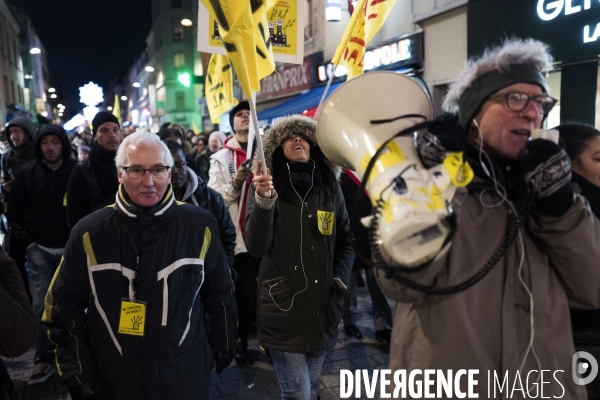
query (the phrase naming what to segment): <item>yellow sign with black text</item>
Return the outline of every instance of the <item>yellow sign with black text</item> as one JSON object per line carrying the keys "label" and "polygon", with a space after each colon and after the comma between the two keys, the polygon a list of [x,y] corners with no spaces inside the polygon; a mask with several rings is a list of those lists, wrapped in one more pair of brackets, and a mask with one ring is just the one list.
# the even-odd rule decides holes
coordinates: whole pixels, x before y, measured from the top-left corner
{"label": "yellow sign with black text", "polygon": [[121,303],[121,307],[118,333],[136,336],[144,336],[145,327],[146,303],[127,299],[123,299]]}
{"label": "yellow sign with black text", "polygon": [[[256,53],[258,57],[258,63],[265,62],[264,66],[258,65],[259,70],[266,70],[271,62],[266,55],[266,51],[272,49],[273,61],[297,64],[302,64],[304,57],[304,0],[262,0],[260,1],[252,1],[252,23],[254,30],[254,37],[256,41]],[[198,51],[217,54],[227,54],[223,44],[224,29],[220,25],[213,9],[207,6],[208,0],[201,0],[199,6]],[[262,74],[261,78],[269,74]],[[239,10],[239,5],[235,8]]]}

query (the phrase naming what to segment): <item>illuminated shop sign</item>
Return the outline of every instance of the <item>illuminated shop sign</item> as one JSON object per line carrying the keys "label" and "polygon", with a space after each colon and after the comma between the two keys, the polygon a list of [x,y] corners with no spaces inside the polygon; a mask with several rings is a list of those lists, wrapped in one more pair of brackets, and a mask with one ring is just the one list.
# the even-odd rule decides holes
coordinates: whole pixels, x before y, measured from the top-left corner
{"label": "illuminated shop sign", "polygon": [[[376,69],[397,68],[415,62],[420,62],[422,51],[421,52],[422,33],[410,36],[366,51],[364,55],[362,64],[365,72]],[[328,63],[317,67],[317,78],[318,82],[326,82],[330,77],[334,70],[333,63]],[[349,70],[341,65],[335,71],[335,78],[347,76]]]}
{"label": "illuminated shop sign", "polygon": [[[537,7],[537,13],[540,19],[544,21],[551,21],[563,14],[564,16],[586,12],[592,8],[592,0],[538,0]],[[598,24],[587,24],[582,27],[582,31],[583,43],[591,43],[597,41],[600,36],[600,18]],[[595,13],[598,15],[600,8],[598,1],[594,1]]]}

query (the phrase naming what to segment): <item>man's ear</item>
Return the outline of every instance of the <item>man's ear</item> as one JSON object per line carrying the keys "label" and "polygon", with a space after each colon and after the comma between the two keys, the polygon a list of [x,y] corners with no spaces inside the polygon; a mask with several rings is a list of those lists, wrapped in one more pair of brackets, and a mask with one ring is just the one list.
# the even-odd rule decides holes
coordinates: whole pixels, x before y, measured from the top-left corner
{"label": "man's ear", "polygon": [[122,184],[124,183],[123,179],[123,175],[124,171],[120,168],[117,166],[118,180],[120,184]]}

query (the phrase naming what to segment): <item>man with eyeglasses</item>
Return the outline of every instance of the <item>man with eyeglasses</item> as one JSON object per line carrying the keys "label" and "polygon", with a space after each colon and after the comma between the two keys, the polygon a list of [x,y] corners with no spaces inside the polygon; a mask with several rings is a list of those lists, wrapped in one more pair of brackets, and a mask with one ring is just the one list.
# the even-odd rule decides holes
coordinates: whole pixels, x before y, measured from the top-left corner
{"label": "man with eyeglasses", "polygon": [[122,139],[122,134],[119,121],[111,112],[101,111],[92,119],[92,129],[93,139],[91,148],[88,158],[77,165],[74,169],[70,179],[67,195],[67,224],[72,228],[79,220],[92,212],[108,205],[114,202],[114,197],[118,187],[117,171],[115,167],[115,156]]}
{"label": "man with eyeglasses", "polygon": [[214,358],[219,371],[231,362],[236,341],[237,312],[227,258],[219,238],[219,227],[213,216],[201,208],[176,201],[170,179],[174,161],[167,147],[155,134],[140,132],[128,136],[119,147],[116,160],[120,185],[115,197],[116,203],[95,212],[80,221],[73,229],[60,266],[48,291],[43,322],[49,331],[54,360],[61,379],[66,384],[73,399],[200,399],[209,397],[208,384]]}
{"label": "man with eyeglasses", "polygon": [[[600,225],[584,199],[573,192],[570,181],[570,159],[559,145],[549,140],[531,138],[533,130],[539,128],[556,102],[549,94],[544,73],[554,65],[545,43],[515,39],[488,51],[480,58],[472,60],[451,86],[444,103],[446,111],[458,113],[458,118],[444,117],[417,139],[417,147],[423,163],[429,168],[443,162],[449,152],[461,152],[474,172],[474,178],[467,187],[457,189],[451,206],[457,216],[457,228],[450,241],[427,266],[403,276],[420,284],[437,289],[459,285],[482,272],[484,266],[493,266],[481,280],[469,288],[450,295],[433,294],[411,289],[377,270],[379,282],[384,292],[397,301],[390,354],[390,369],[395,370],[478,371],[474,392],[487,399],[497,376],[499,397],[511,398],[516,384],[519,388],[519,398],[537,397],[543,385],[543,396],[574,399],[586,399],[585,388],[574,383],[571,375],[574,350],[568,304],[582,308],[600,307]],[[468,392],[467,381],[456,376],[461,392]],[[435,384],[427,392],[447,393]]]}

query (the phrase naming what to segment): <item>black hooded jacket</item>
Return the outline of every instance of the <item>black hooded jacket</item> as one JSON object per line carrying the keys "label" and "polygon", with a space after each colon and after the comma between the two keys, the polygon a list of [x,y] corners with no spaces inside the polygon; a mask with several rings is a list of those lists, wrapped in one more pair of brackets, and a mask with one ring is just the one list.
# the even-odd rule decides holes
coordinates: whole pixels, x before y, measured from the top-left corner
{"label": "black hooded jacket", "polygon": [[[5,180],[9,180],[14,179],[17,170],[24,164],[34,159],[34,144],[36,137],[35,125],[30,120],[23,118],[15,118],[7,127],[7,139],[11,148],[3,154],[0,162],[2,166],[2,175]],[[30,141],[26,144],[16,149],[8,133],[8,129],[12,126],[18,126],[22,128],[26,134],[30,136]],[[10,193],[2,189],[2,191],[5,195],[5,202],[9,202]]]}
{"label": "black hooded jacket", "polygon": [[[35,159],[23,165],[16,173],[11,191],[11,199],[9,203],[7,215],[9,223],[18,241],[25,247],[33,243],[52,248],[63,248],[68,239],[70,231],[66,223],[66,194],[69,177],[76,163],[70,156],[70,144],[66,132],[58,125],[45,125],[40,130],[35,142]],[[62,147],[62,163],[55,172],[45,164],[40,145],[43,137],[50,134],[60,137]]]}
{"label": "black hooded jacket", "polygon": [[84,160],[75,167],[71,178],[69,182],[68,191],[67,220],[68,226],[72,228],[79,220],[94,211],[113,203],[119,185],[115,163],[116,151],[110,151],[105,149],[94,141],[92,145],[88,159]]}

